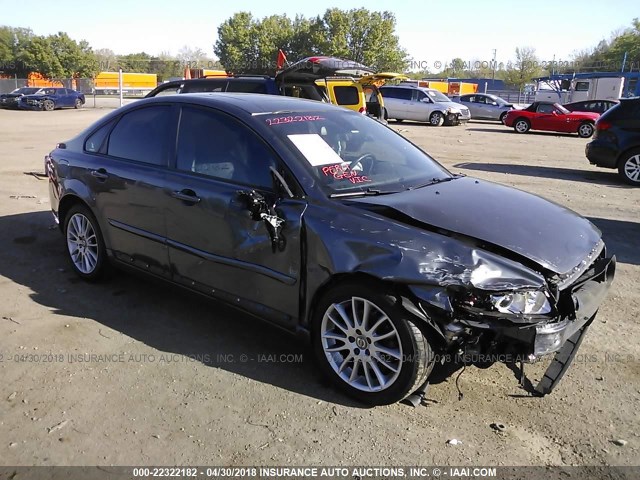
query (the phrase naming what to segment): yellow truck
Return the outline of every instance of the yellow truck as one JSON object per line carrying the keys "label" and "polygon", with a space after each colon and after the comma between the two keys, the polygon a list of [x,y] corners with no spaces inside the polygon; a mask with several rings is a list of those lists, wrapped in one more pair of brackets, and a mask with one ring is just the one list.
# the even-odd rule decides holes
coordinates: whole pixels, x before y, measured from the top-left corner
{"label": "yellow truck", "polygon": [[[156,74],[138,73],[122,72],[122,89],[124,95],[137,95],[144,96],[156,87],[158,83]],[[101,72],[94,78],[94,92],[97,94],[112,95],[119,94],[119,72]]]}
{"label": "yellow truck", "polygon": [[409,81],[402,82],[406,84],[411,84],[420,87],[435,89],[448,96],[461,95],[477,93],[478,84],[466,82],[454,82],[439,80],[409,80]]}

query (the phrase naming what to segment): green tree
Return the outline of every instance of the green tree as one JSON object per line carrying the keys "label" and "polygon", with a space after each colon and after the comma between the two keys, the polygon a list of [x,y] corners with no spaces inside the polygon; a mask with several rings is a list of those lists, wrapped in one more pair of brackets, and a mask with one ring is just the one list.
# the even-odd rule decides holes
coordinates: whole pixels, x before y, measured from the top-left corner
{"label": "green tree", "polygon": [[515,52],[516,54],[516,60],[515,64],[508,64],[504,75],[504,79],[507,84],[521,89],[534,78],[541,76],[543,72],[535,52],[535,49],[531,47],[517,47]]}
{"label": "green tree", "polygon": [[77,42],[70,38],[64,31],[48,37],[47,40],[51,47],[51,53],[58,61],[59,67],[49,71],[39,70],[43,75],[52,78],[72,78],[93,77],[99,70],[99,65],[96,57],[88,43],[84,40]]}
{"label": "green tree", "polygon": [[278,50],[282,49],[292,62],[307,56],[322,54],[349,59],[366,64],[377,70],[393,70],[404,71],[407,57],[406,51],[400,47],[398,38],[395,34],[395,16],[389,12],[371,12],[363,8],[347,11],[334,8],[325,11],[324,15],[309,19],[299,16],[292,20],[285,15],[273,15],[260,20],[254,19],[249,12],[238,12],[218,26],[218,37],[213,50],[227,70],[257,73],[274,73]]}
{"label": "green tree", "polygon": [[153,57],[145,52],[141,52],[118,56],[118,68],[122,68],[123,71],[139,73],[143,73],[148,71]]}
{"label": "green tree", "polygon": [[113,71],[117,68],[118,62],[117,57],[114,52],[110,49],[102,48],[104,49],[98,49],[94,51],[95,56],[98,63],[99,71]]}

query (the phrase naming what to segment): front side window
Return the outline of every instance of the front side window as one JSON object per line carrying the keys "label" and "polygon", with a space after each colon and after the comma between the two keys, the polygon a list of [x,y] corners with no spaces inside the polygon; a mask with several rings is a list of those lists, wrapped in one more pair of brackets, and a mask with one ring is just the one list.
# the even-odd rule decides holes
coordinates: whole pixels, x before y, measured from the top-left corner
{"label": "front side window", "polygon": [[174,136],[171,130],[171,107],[164,105],[155,105],[138,109],[125,114],[120,119],[110,134],[108,144],[108,155],[155,165],[166,166],[168,159],[168,144],[169,138]]}
{"label": "front side window", "polygon": [[184,107],[181,114],[178,132],[178,143],[176,169],[201,174],[224,180],[246,184],[265,189],[272,189],[271,166],[276,167],[275,156],[257,135],[240,122],[229,116],[212,110],[192,107]]}

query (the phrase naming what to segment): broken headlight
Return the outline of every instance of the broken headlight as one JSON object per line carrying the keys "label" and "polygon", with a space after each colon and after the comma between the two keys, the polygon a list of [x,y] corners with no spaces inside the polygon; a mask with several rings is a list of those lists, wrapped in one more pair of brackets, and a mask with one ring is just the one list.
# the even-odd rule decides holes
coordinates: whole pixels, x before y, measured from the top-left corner
{"label": "broken headlight", "polygon": [[490,296],[491,302],[497,311],[501,313],[510,314],[539,315],[547,314],[551,312],[551,306],[547,297],[543,291],[524,291],[520,292],[513,292],[495,295]]}
{"label": "broken headlight", "polygon": [[543,290],[519,290],[510,292],[492,293],[488,292],[484,293],[472,292],[468,293],[462,297],[459,305],[466,310],[472,313],[497,317],[506,315],[523,316],[531,316],[546,315],[550,314],[553,310],[548,294]]}

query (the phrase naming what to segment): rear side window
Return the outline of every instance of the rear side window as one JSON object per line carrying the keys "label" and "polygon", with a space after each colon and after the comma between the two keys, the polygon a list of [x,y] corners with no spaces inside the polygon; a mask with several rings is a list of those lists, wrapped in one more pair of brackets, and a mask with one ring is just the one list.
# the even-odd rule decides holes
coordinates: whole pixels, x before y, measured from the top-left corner
{"label": "rear side window", "polygon": [[158,105],[138,109],[123,115],[110,134],[108,145],[108,155],[155,165],[166,166],[168,158],[168,140],[174,136],[171,130],[172,119],[170,106]]}
{"label": "rear side window", "polygon": [[112,120],[98,129],[87,138],[85,142],[85,151],[94,153],[103,152],[104,149],[100,148],[103,146],[105,139],[115,122],[115,120]]}
{"label": "rear side window", "polygon": [[229,81],[227,88],[228,93],[229,92],[258,93],[265,94],[266,92],[265,82],[253,81],[240,80],[238,81]]}
{"label": "rear side window", "polygon": [[357,88],[352,86],[335,86],[334,89],[336,100],[339,105],[358,105],[360,102],[359,92]]}
{"label": "rear side window", "polygon": [[405,100],[411,100],[412,96],[412,89],[400,88],[389,88],[387,89],[383,88],[381,89],[383,97],[390,98],[395,98]]}

